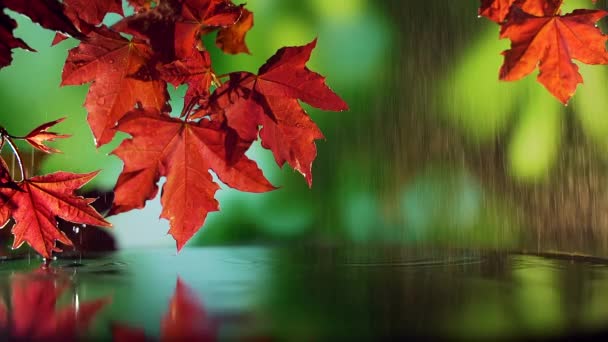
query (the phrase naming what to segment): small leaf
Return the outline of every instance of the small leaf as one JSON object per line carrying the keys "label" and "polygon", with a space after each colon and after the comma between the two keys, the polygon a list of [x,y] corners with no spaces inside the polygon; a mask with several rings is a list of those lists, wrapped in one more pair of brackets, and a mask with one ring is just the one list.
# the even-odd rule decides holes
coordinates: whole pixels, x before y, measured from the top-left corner
{"label": "small leaf", "polygon": [[52,174],[34,177],[17,183],[21,191],[10,189],[0,189],[0,213],[10,212],[16,223],[12,229],[12,233],[15,237],[12,248],[18,248],[22,243],[26,242],[35,250],[45,258],[50,258],[54,251],[62,251],[55,244],[56,240],[68,246],[73,245],[66,235],[57,228],[56,216],[70,222],[107,227],[112,226],[90,205],[94,200],[73,195],[75,191],[95,177],[97,172],[85,174],[76,174],[64,172],[58,172]]}
{"label": "small leaf", "polygon": [[226,28],[220,29],[217,36],[216,41],[217,46],[226,53],[233,54],[244,53],[251,54],[245,42],[245,37],[248,32],[254,25],[253,13],[243,8],[242,14],[238,22]]}
{"label": "small leaf", "polygon": [[60,151],[56,149],[46,146],[44,143],[48,141],[53,141],[57,139],[70,137],[70,135],[63,134],[59,134],[54,132],[49,132],[48,129],[57,124],[65,120],[65,117],[60,119],[46,123],[36,128],[29,133],[25,138],[27,142],[35,148],[40,150],[46,153],[59,153]]}
{"label": "small leaf", "polygon": [[520,10],[513,10],[509,20],[503,26],[501,32],[501,38],[508,38],[512,40],[511,49],[503,53],[505,57],[500,72],[500,79],[508,81],[518,80],[534,71],[538,65],[540,72],[537,80],[542,84],[557,98],[565,105],[575,92],[577,85],[583,82],[582,77],[572,59],[576,59],[587,64],[608,64],[608,55],[605,45],[607,38],[595,25],[597,21],[606,16],[608,12],[601,10],[578,10],[563,16],[559,15],[538,17],[526,13]]}

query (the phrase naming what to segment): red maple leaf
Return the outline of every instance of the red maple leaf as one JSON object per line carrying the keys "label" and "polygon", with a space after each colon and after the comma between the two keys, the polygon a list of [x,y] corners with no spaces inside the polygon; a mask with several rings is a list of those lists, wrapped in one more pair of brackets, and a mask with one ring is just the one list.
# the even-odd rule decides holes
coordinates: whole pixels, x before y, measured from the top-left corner
{"label": "red maple leaf", "polygon": [[27,16],[33,21],[48,29],[58,31],[81,39],[83,36],[75,26],[71,20],[65,13],[65,8],[63,4],[56,0],[2,0],[0,3],[0,68],[11,64],[12,58],[11,53],[13,48],[23,48],[31,51],[35,51],[20,39],[13,37],[13,31],[17,26],[16,22],[1,11],[7,8]]}
{"label": "red maple leaf", "polygon": [[254,25],[253,13],[243,8],[242,14],[237,23],[226,28],[219,29],[216,41],[217,46],[226,53],[232,54],[245,53],[249,54],[250,52],[245,42],[245,37],[248,32]]}
{"label": "red maple leaf", "polygon": [[112,26],[113,30],[129,34],[136,38],[147,42],[152,48],[158,59],[161,63],[170,63],[178,59],[175,54],[175,22],[180,19],[182,4],[182,0],[163,0],[158,5],[151,9],[145,9],[139,6],[140,12],[134,15],[126,17]]}
{"label": "red maple leaf", "polygon": [[479,9],[479,15],[484,16],[495,22],[500,23],[504,22],[511,10],[512,6],[516,6],[525,12],[532,15],[539,16],[553,15],[557,13],[561,7],[563,0],[481,0],[481,5]]}
{"label": "red maple leaf", "polygon": [[517,80],[531,73],[538,65],[540,72],[537,80],[565,105],[574,93],[578,84],[583,82],[582,77],[578,71],[578,66],[571,61],[575,59],[587,64],[608,64],[608,56],[605,45],[607,38],[595,25],[597,21],[606,16],[608,12],[601,10],[578,10],[564,16],[554,15],[539,17],[528,14],[520,10],[514,9],[511,14],[509,20],[502,26],[501,37],[511,39],[511,49],[504,52],[505,59],[500,71],[500,79],[510,81]]}
{"label": "red maple leaf", "polygon": [[158,68],[162,79],[172,84],[177,88],[180,84],[188,84],[188,89],[185,95],[184,102],[187,105],[198,99],[200,103],[206,102],[210,94],[210,89],[212,82],[212,77],[211,60],[208,52],[195,50],[188,58],[163,65]]}
{"label": "red maple leaf", "polygon": [[166,88],[166,82],[153,78],[154,68],[148,64],[152,55],[152,51],[148,45],[138,40],[129,41],[117,33],[106,29],[101,29],[91,33],[86,41],[70,51],[62,74],[62,85],[79,85],[84,83],[93,82],[90,88],[84,105],[88,111],[88,121],[96,140],[96,145],[101,146],[111,141],[115,134],[115,124],[138,103],[146,107],[156,108],[161,111],[167,106],[168,94]]}
{"label": "red maple leaf", "polygon": [[242,12],[242,6],[237,6],[228,0],[184,0],[184,4],[182,8],[181,19],[176,23],[175,32],[175,49],[177,58],[184,58],[191,54],[193,49],[200,44],[200,35],[214,30],[218,28],[223,28],[231,26],[238,22]]}
{"label": "red maple leaf", "polygon": [[56,276],[45,269],[27,274],[19,274],[11,277],[10,287],[11,291],[10,309],[0,299],[0,331],[3,337],[10,340],[28,341],[33,340],[60,341],[74,341],[79,340],[79,336],[90,324],[103,307],[108,303],[109,299],[102,299],[81,303],[61,308],[56,307],[58,300],[70,286],[67,278]]}
{"label": "red maple leaf", "polygon": [[[160,341],[215,341],[217,338],[217,328],[211,321],[202,304],[194,293],[178,278],[175,290],[170,302],[168,310],[161,323],[161,331]],[[114,324],[112,327],[112,336],[114,341],[130,341],[146,341],[145,332],[141,329],[129,327],[121,324]]]}
{"label": "red maple leaf", "polygon": [[26,242],[35,250],[45,258],[50,258],[53,251],[62,251],[56,245],[56,240],[67,246],[73,245],[66,235],[57,228],[56,216],[70,222],[108,227],[112,226],[100,216],[90,205],[94,200],[73,195],[75,191],[95,177],[97,172],[85,174],[76,174],[64,172],[58,172],[52,174],[33,177],[17,183],[18,190],[11,188],[0,188],[0,216],[4,223],[8,212],[14,218],[15,224],[11,231],[14,236],[13,248],[18,248],[22,243]]}
{"label": "red maple leaf", "polygon": [[220,188],[213,180],[208,170],[214,171],[221,181],[231,187],[242,191],[255,192],[265,192],[275,189],[266,179],[256,163],[248,158],[243,153],[250,145],[244,141],[230,144],[230,148],[239,149],[239,158],[230,164],[229,157],[233,152],[227,149],[227,133],[211,122],[204,120],[199,123],[187,122],[159,113],[155,108],[131,111],[118,125],[117,129],[130,134],[133,138],[124,141],[113,153],[123,160],[124,167],[115,187],[115,196],[111,215],[145,206],[145,201],[155,197],[157,193],[157,183],[162,175],[168,179],[163,186],[161,201],[163,208],[161,217],[170,221],[170,233],[176,241],[179,251],[184,245],[203,224],[208,213],[220,209],[213,195]]}
{"label": "red maple leaf", "polygon": [[148,41],[163,63],[169,63],[176,60],[182,60],[189,57],[195,49],[204,50],[200,41],[200,36],[218,29],[230,27],[239,21],[243,10],[241,6],[237,6],[228,0],[164,0],[151,10],[145,10],[135,15],[125,18],[113,26],[115,30],[127,33]]}
{"label": "red maple leaf", "polygon": [[33,21],[48,29],[61,32],[79,38],[83,38],[83,36],[66,15],[64,5],[60,2],[56,0],[2,0],[0,3],[0,9],[4,7],[8,8],[16,12],[26,15]]}
{"label": "red maple leaf", "polygon": [[[101,24],[106,15],[111,12],[121,15],[124,15],[122,8],[122,0],[64,0],[65,10],[66,14],[74,24],[84,35],[88,35],[91,31],[95,30],[95,25]],[[57,33],[52,43],[54,45],[68,38],[61,33]]]}
{"label": "red maple leaf", "polygon": [[22,39],[16,38],[13,34],[13,30],[17,27],[17,23],[11,18],[7,15],[1,12],[0,13],[0,68],[10,65],[12,61],[12,49],[17,48],[28,49],[26,50],[35,51],[27,45]]}
{"label": "red maple leaf", "polygon": [[122,4],[122,0],[64,0],[63,3],[67,7],[66,11],[70,17],[74,16],[81,20],[82,20],[89,24],[96,25],[101,24],[106,14],[112,12],[123,16]]}
{"label": "red maple leaf", "polygon": [[44,143],[48,141],[53,141],[57,139],[70,137],[70,135],[64,134],[60,134],[53,132],[49,132],[48,129],[57,124],[64,121],[65,117],[57,120],[43,124],[36,128],[32,130],[29,134],[24,137],[27,142],[35,148],[46,153],[57,153],[61,151],[47,146]]}
{"label": "red maple leaf", "polygon": [[[259,134],[262,141],[262,146],[271,150],[278,165],[283,166],[286,162],[305,177],[310,186],[312,182],[312,163],[316,156],[315,140],[324,138],[322,133],[300,105],[298,99],[320,109],[336,111],[348,110],[348,105],[326,85],[324,77],[308,69],[306,65],[316,44],[316,40],[304,46],[282,48],[260,68],[258,75],[244,72],[231,74],[231,80],[215,91],[213,98],[213,108],[222,112],[227,119],[228,125],[236,131],[241,138],[247,141],[255,140],[258,134],[258,126],[263,126]],[[201,111],[202,116],[207,113]]]}

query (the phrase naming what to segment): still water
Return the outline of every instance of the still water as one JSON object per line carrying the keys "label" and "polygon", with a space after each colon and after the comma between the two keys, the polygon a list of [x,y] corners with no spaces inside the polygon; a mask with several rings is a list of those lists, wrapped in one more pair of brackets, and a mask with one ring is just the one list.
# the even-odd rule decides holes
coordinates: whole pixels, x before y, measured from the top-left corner
{"label": "still water", "polygon": [[608,259],[552,254],[541,255],[473,250],[384,248],[281,248],[259,247],[199,248],[187,249],[176,256],[173,250],[148,250],[124,252],[96,259],[79,260],[58,260],[47,270],[40,269],[39,260],[10,260],[0,264],[1,299],[0,304],[0,320],[3,336],[15,339],[67,340],[97,338],[127,340],[194,338],[198,340],[326,340],[338,338],[366,338],[411,336],[469,340],[474,339],[566,338],[576,336],[592,337],[603,333],[608,323]]}

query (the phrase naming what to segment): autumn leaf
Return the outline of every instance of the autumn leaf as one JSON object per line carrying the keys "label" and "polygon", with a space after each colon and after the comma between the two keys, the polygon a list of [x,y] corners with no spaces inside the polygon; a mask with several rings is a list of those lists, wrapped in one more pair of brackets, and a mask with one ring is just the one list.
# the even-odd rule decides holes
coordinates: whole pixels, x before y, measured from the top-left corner
{"label": "autumn leaf", "polygon": [[17,23],[11,18],[3,12],[0,12],[0,68],[10,65],[12,61],[12,49],[16,48],[20,48],[32,51],[35,51],[27,45],[22,39],[16,38],[13,34],[13,30],[17,27]]}
{"label": "autumn leaf", "polygon": [[110,142],[115,134],[115,124],[138,103],[144,106],[164,110],[167,105],[168,95],[165,82],[155,79],[152,75],[155,71],[147,65],[152,56],[152,51],[148,45],[138,40],[129,41],[116,32],[105,29],[97,32],[92,32],[86,42],[81,42],[80,45],[70,51],[62,74],[62,85],[79,85],[93,81],[84,104],[88,112],[88,121],[94,135],[98,147]]}
{"label": "autumn leaf", "polygon": [[511,39],[511,49],[504,52],[504,62],[500,71],[500,79],[508,81],[518,80],[531,73],[538,65],[540,72],[537,80],[542,84],[557,98],[565,105],[574,93],[578,84],[583,82],[582,77],[578,71],[578,66],[572,62],[572,58],[587,64],[608,64],[608,56],[605,45],[607,38],[595,25],[597,21],[606,16],[608,12],[601,10],[578,10],[563,16],[558,15],[552,16],[537,17],[514,9],[509,20],[502,26],[501,37]]}
{"label": "autumn leaf", "polygon": [[43,124],[36,128],[32,130],[29,134],[24,137],[27,142],[35,148],[46,153],[57,153],[61,151],[47,146],[44,143],[48,141],[53,141],[57,139],[70,137],[70,135],[60,134],[53,132],[48,131],[51,127],[65,120],[65,117],[57,120]]}
{"label": "autumn leaf", "polygon": [[66,15],[64,5],[60,2],[56,0],[0,0],[0,8],[5,7],[27,16],[33,21],[39,24],[43,27],[52,30],[62,32],[77,38],[83,38],[83,36]]}
{"label": "autumn leaf", "polygon": [[225,0],[164,0],[152,9],[143,11],[135,15],[123,19],[113,26],[115,30],[127,33],[148,41],[163,63],[169,63],[176,60],[182,60],[191,56],[194,50],[204,50],[200,44],[200,36],[218,29],[225,28],[235,24],[241,16],[242,6],[236,6],[231,1]]}
{"label": "autumn leaf", "polygon": [[175,53],[175,47],[177,43],[175,40],[175,22],[180,19],[182,4],[182,0],[163,0],[154,8],[145,10],[141,7],[139,13],[124,18],[112,26],[112,30],[132,35],[136,38],[147,42],[152,48],[157,59],[164,64],[170,63],[178,59]]}
{"label": "autumn leaf", "polygon": [[511,10],[512,6],[515,6],[529,14],[537,16],[545,16],[557,14],[562,4],[563,0],[481,0],[481,5],[479,9],[479,15],[486,17],[495,22],[500,23],[504,22]]}
{"label": "autumn leaf", "polygon": [[67,9],[68,16],[74,16],[92,25],[97,25],[101,24],[106,15],[111,12],[123,16],[122,0],[64,0],[63,2]]}
{"label": "autumn leaf", "polygon": [[159,71],[162,79],[172,84],[177,88],[180,84],[188,84],[188,88],[185,95],[184,102],[187,105],[196,99],[200,99],[201,103],[207,101],[210,94],[210,89],[212,82],[212,77],[211,60],[208,52],[195,50],[188,58],[160,66]]}
{"label": "autumn leaf", "polygon": [[243,8],[242,14],[237,23],[226,28],[219,29],[216,41],[217,46],[226,53],[232,54],[245,53],[249,54],[250,52],[245,42],[245,37],[248,32],[254,25],[253,13]]}
{"label": "autumn leaf", "polygon": [[[65,10],[66,14],[82,34],[87,35],[97,28],[94,26],[101,24],[106,15],[111,12],[123,16],[124,14],[122,8],[122,0],[64,0]],[[68,37],[61,33],[57,33],[52,43],[54,45],[68,38]]]}
{"label": "autumn leaf", "polygon": [[177,58],[183,58],[189,56],[198,44],[200,44],[200,35],[218,28],[225,28],[234,25],[240,19],[242,12],[242,7],[234,5],[232,1],[224,0],[184,0],[184,4],[182,8],[181,19],[176,22],[175,31],[175,49]]}
{"label": "autumn leaf", "polygon": [[262,141],[262,146],[271,150],[278,165],[283,166],[286,162],[305,177],[309,185],[312,186],[312,163],[316,156],[316,147],[314,141],[323,138],[322,133],[300,105],[298,99],[323,110],[341,111],[348,109],[348,105],[326,85],[324,77],[308,69],[306,65],[316,44],[316,40],[304,46],[282,48],[260,68],[258,76],[244,72],[231,74],[230,81],[216,90],[213,97],[214,107],[223,112],[227,119],[228,125],[235,130],[242,139],[249,141],[256,139],[259,124],[263,127],[259,133]]}
{"label": "autumn leaf", "polygon": [[[227,155],[233,153],[226,148],[227,133],[206,120],[198,123],[184,121],[161,114],[155,109],[133,110],[118,125],[117,129],[131,135],[132,139],[125,140],[113,153],[123,160],[124,167],[115,187],[115,196],[111,215],[137,208],[144,207],[145,201],[155,197],[158,190],[157,183],[162,175],[167,178],[161,197],[162,210],[161,217],[170,221],[170,233],[176,241],[179,251],[203,224],[208,213],[220,209],[214,195],[219,188],[208,171],[212,170],[222,182],[235,189],[251,192],[266,192],[274,189],[254,162],[241,153],[239,159],[232,164],[227,161]],[[230,146],[244,151],[250,146],[245,141]]]}
{"label": "autumn leaf", "polygon": [[75,191],[95,177],[97,172],[85,174],[76,174],[64,172],[58,172],[52,174],[33,177],[18,183],[20,191],[8,188],[0,188],[0,216],[4,215],[8,210],[16,222],[11,231],[14,236],[13,248],[17,248],[26,242],[44,258],[50,258],[54,251],[62,251],[56,244],[56,240],[67,246],[72,246],[71,242],[64,233],[57,228],[56,216],[70,222],[107,227],[112,226],[100,216],[90,205],[94,200],[73,195]]}
{"label": "autumn leaf", "polygon": [[79,335],[89,326],[95,317],[109,301],[108,299],[100,299],[81,303],[61,308],[56,307],[59,299],[69,287],[67,278],[54,275],[44,270],[40,270],[31,273],[12,276],[10,282],[11,298],[10,309],[5,305],[0,305],[0,333],[5,339],[22,341],[31,340],[62,341],[74,341],[79,339]]}

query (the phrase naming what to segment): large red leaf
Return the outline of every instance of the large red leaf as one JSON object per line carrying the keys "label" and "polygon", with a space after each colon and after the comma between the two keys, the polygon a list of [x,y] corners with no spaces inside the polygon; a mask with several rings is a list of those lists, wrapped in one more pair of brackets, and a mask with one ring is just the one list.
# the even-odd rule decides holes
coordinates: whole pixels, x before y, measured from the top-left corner
{"label": "large red leaf", "polygon": [[61,308],[57,307],[59,297],[69,288],[68,278],[60,277],[43,270],[26,274],[19,274],[12,277],[10,285],[11,293],[11,303],[10,308],[0,306],[0,331],[3,337],[9,340],[26,341],[34,340],[39,341],[73,341],[78,340],[79,335],[85,331],[102,308],[108,303],[108,298],[85,302]]}
{"label": "large red leaf", "polygon": [[0,7],[6,7],[16,12],[26,15],[33,21],[48,29],[58,31],[79,38],[83,38],[83,36],[68,17],[65,13],[65,8],[63,4],[57,0],[0,0]]}
{"label": "large red leaf", "polygon": [[114,137],[116,132],[114,128],[117,122],[138,103],[146,107],[156,108],[162,110],[166,108],[168,97],[165,81],[153,79],[154,67],[148,67],[152,52],[149,46],[140,41],[135,40],[131,41],[127,40],[117,33],[107,30],[101,30],[90,34],[89,39],[70,51],[62,75],[62,85],[78,85],[93,81],[84,104],[88,111],[88,120],[98,147],[107,143]]}
{"label": "large red leaf", "polygon": [[563,0],[481,0],[481,5],[479,9],[479,15],[484,16],[495,22],[500,23],[504,22],[511,10],[512,6],[515,6],[521,9],[525,12],[532,15],[539,16],[554,15],[558,12],[562,4]]}
{"label": "large red leaf", "polygon": [[[82,34],[87,35],[92,31],[96,29],[95,25],[101,24],[106,15],[111,12],[116,14],[123,15],[122,4],[122,0],[64,0],[65,9],[65,13],[79,30]],[[68,38],[61,33],[57,33],[52,43],[54,45]]]}
{"label": "large red leaf", "polygon": [[68,16],[75,16],[89,24],[96,25],[101,24],[106,14],[112,12],[123,16],[122,0],[64,0],[64,4],[67,8]]}
{"label": "large red leaf", "polygon": [[518,80],[534,71],[538,64],[540,72],[537,80],[565,105],[574,93],[578,84],[583,82],[577,66],[571,59],[575,59],[587,64],[608,64],[608,56],[605,45],[607,38],[595,25],[597,21],[606,16],[608,12],[601,10],[577,10],[570,14],[539,17],[528,14],[518,10],[513,10],[509,20],[502,26],[501,37],[512,39],[511,49],[504,52],[505,59],[500,71],[500,79],[509,81]]}
{"label": "large red leaf", "polygon": [[235,130],[242,139],[250,141],[256,138],[259,124],[263,127],[260,133],[263,147],[271,149],[278,165],[283,166],[286,162],[302,174],[310,186],[312,182],[312,163],[316,156],[315,140],[324,138],[322,133],[300,105],[298,99],[320,109],[336,111],[348,110],[348,105],[326,85],[324,77],[308,69],[306,65],[316,44],[315,40],[305,46],[281,48],[259,71],[259,75],[247,73],[233,73],[229,82],[216,90],[213,100],[214,108],[223,112],[228,121],[228,125]]}
{"label": "large red leaf", "polygon": [[[119,130],[130,134],[133,138],[124,141],[113,153],[123,160],[124,168],[116,184],[114,203],[111,213],[115,214],[144,206],[146,200],[154,198],[158,192],[157,183],[162,175],[168,179],[163,186],[161,201],[163,208],[161,217],[170,221],[170,234],[176,239],[178,251],[186,243],[203,224],[208,213],[220,209],[213,195],[220,188],[213,180],[209,171],[214,171],[221,181],[231,187],[242,191],[255,192],[263,192],[275,189],[266,179],[254,161],[239,153],[240,158],[233,163],[228,162],[231,152],[226,148],[227,133],[206,121],[199,123],[187,123],[160,113],[155,109],[134,110],[117,125]],[[242,143],[230,148],[248,149],[249,145]]]}
{"label": "large red leaf", "polygon": [[17,27],[17,23],[11,18],[7,15],[1,12],[0,13],[0,68],[10,65],[12,61],[12,49],[17,48],[28,49],[26,50],[34,51],[24,41],[18,38],[14,37],[13,30]]}
{"label": "large red leaf", "polygon": [[85,174],[75,174],[64,172],[59,172],[52,174],[34,177],[18,183],[19,190],[8,188],[0,189],[0,212],[2,217],[8,209],[16,222],[11,231],[14,236],[13,248],[18,248],[22,243],[26,242],[45,258],[50,258],[53,251],[62,251],[56,245],[56,240],[67,246],[73,245],[65,234],[58,229],[56,217],[75,223],[108,227],[112,226],[100,216],[90,204],[95,200],[81,197],[74,195],[74,191],[78,189],[95,177],[97,172]]}

